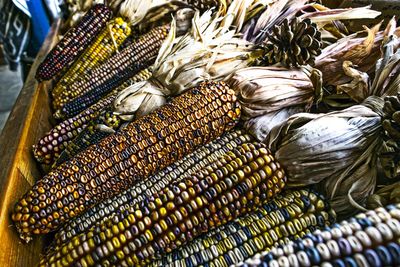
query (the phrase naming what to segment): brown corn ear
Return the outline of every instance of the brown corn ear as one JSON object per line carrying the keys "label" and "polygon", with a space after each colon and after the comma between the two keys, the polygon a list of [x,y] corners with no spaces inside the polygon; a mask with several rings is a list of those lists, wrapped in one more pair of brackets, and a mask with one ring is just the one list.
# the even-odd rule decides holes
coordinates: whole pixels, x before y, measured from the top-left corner
{"label": "brown corn ear", "polygon": [[99,143],[90,147],[69,161],[63,164],[35,183],[31,190],[27,192],[15,206],[12,218],[22,239],[26,241],[30,240],[32,234],[40,234],[47,233],[57,228],[64,222],[78,215],[90,207],[126,189],[133,184],[164,168],[230,129],[238,122],[240,114],[240,108],[233,91],[224,82],[205,82],[181,95],[175,98],[169,103],[157,110],[131,123],[126,127],[118,132],[104,139]]}
{"label": "brown corn ear", "polygon": [[63,70],[71,66],[79,56],[91,43],[95,39],[97,35],[106,25],[112,16],[112,11],[107,6],[100,4],[94,6],[90,9],[76,26],[69,30],[55,47],[51,50],[43,61],[39,66],[36,73],[36,79],[40,81],[43,80],[49,80],[58,74]]}

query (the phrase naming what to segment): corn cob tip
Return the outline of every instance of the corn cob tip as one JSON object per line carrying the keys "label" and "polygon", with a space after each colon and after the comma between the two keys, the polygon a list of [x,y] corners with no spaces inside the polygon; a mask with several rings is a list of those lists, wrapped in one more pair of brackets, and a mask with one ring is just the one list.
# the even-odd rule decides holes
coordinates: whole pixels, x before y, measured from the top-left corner
{"label": "corn cob tip", "polygon": [[55,111],[53,115],[54,118],[57,119],[63,119],[63,117],[61,112],[62,111],[58,109],[58,110]]}
{"label": "corn cob tip", "polygon": [[14,211],[11,215],[11,220],[13,221],[20,239],[26,243],[27,244],[32,241],[32,234],[27,228],[23,227],[27,225],[27,221],[31,219],[29,214],[25,214],[23,215],[15,211],[19,211],[23,210],[23,207],[18,202],[15,206]]}
{"label": "corn cob tip", "polygon": [[37,145],[32,145],[32,151],[34,156],[36,160],[40,163],[44,162],[44,157],[42,151],[39,149]]}

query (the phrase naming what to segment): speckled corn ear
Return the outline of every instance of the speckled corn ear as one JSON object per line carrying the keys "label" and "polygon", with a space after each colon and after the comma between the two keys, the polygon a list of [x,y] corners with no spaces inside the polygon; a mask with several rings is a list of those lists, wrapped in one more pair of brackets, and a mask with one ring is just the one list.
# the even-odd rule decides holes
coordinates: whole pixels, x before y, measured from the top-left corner
{"label": "speckled corn ear", "polygon": [[69,102],[62,106],[66,108],[61,111],[59,111],[69,118],[68,110],[74,109],[78,109],[82,106],[89,106],[97,101],[106,94],[123,83],[127,79],[141,70],[146,68],[153,64],[161,46],[168,34],[170,27],[169,25],[165,25],[153,29],[141,36],[130,45],[113,56],[99,66],[93,69],[84,77],[75,82],[60,94],[60,99],[65,99]]}
{"label": "speckled corn ear", "polygon": [[164,168],[203,145],[213,140],[232,128],[238,122],[240,114],[240,108],[233,91],[224,82],[206,82],[177,97],[159,109],[131,123],[122,130],[104,139],[99,143],[90,147],[69,161],[63,164],[36,182],[32,189],[27,192],[15,206],[12,218],[22,239],[29,242],[32,234],[40,234],[47,233],[58,228],[64,222],[80,214],[87,209],[107,198],[111,197]]}
{"label": "speckled corn ear", "polygon": [[65,98],[59,98],[59,95],[70,85],[78,79],[83,76],[96,66],[102,63],[116,52],[116,50],[132,32],[127,22],[121,17],[118,17],[111,20],[102,30],[96,38],[96,40],[88,47],[63,76],[60,81],[59,80],[52,91],[53,103],[53,108],[57,110],[64,104],[69,100]]}
{"label": "speckled corn ear", "polygon": [[85,15],[78,24],[67,32],[64,36],[50,52],[39,66],[36,73],[36,79],[40,81],[43,80],[50,80],[65,69],[70,67],[80,55],[93,41],[101,30],[105,27],[107,23],[112,17],[112,12],[106,5],[99,4],[92,7]]}
{"label": "speckled corn ear", "polygon": [[151,76],[151,71],[147,68],[139,71],[140,72],[135,73],[121,85],[111,91],[108,95],[102,98],[95,96],[95,100],[85,101],[80,101],[84,98],[79,97],[63,106],[61,109],[57,110],[54,116],[57,119],[66,119],[74,116],[85,110],[88,105],[95,105],[98,101],[102,101],[106,97],[112,93],[112,102],[115,98],[115,95],[132,84],[149,79]]}
{"label": "speckled corn ear", "polygon": [[[52,164],[78,135],[90,124],[92,120],[99,116],[100,113],[108,106],[112,104],[121,89],[118,88],[97,102],[76,115],[61,122],[51,130],[33,146],[33,153],[37,161],[44,164]],[[130,82],[138,82],[150,77],[150,72],[146,69],[133,76],[130,80]],[[79,110],[85,107],[82,105]],[[77,112],[71,112],[71,114],[75,114]]]}
{"label": "speckled corn ear", "polygon": [[114,197],[106,200],[77,217],[72,220],[61,228],[56,234],[55,240],[57,244],[63,243],[75,236],[90,229],[94,226],[102,223],[113,214],[117,212],[122,212],[126,210],[134,208],[135,204],[156,193],[162,190],[173,182],[177,182],[199,171],[206,166],[217,160],[227,152],[230,151],[244,143],[254,140],[250,135],[246,134],[241,130],[235,130],[226,133],[212,142],[201,147],[194,152],[169,166],[163,170],[145,180],[140,182]]}
{"label": "speckled corn ear", "polygon": [[362,213],[338,224],[334,224],[331,228],[328,227],[323,230],[315,232],[293,242],[281,247],[273,249],[268,253],[259,254],[241,264],[240,266],[352,266],[400,266],[400,204],[396,204],[385,208],[380,208]]}
{"label": "speckled corn ear", "polygon": [[41,265],[56,266],[64,262],[78,266],[88,266],[92,265],[107,266],[133,266],[143,265],[163,254],[171,251],[207,231],[232,220],[242,215],[255,210],[279,193],[285,185],[286,178],[283,171],[262,143],[246,143],[224,154],[222,158],[206,166],[202,170],[179,182],[175,182],[167,187],[140,202],[132,209],[112,217],[102,224],[85,233],[79,235],[60,247],[55,249],[41,260]]}
{"label": "speckled corn ear", "polygon": [[308,190],[296,190],[283,192],[264,205],[255,212],[243,216],[234,221],[218,227],[207,233],[164,256],[161,260],[157,260],[150,263],[149,266],[229,266],[239,263],[259,252],[267,251],[276,246],[286,244],[292,240],[299,238],[317,229],[321,229],[332,224],[335,220],[335,215],[329,204],[319,195]]}

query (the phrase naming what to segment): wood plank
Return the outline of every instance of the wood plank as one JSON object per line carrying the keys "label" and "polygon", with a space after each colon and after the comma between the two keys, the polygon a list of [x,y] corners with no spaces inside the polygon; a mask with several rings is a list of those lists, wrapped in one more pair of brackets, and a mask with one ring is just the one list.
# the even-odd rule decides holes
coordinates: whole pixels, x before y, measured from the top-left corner
{"label": "wood plank", "polygon": [[48,102],[48,89],[49,83],[44,83],[38,84],[34,77],[39,64],[58,40],[57,35],[60,25],[60,21],[56,21],[53,25],[33,65],[3,130],[0,137],[0,235],[2,239],[0,245],[0,258],[1,266],[37,266],[44,242],[44,238],[35,238],[30,244],[23,244],[19,238],[10,218],[10,213],[17,200],[32,186],[36,179],[40,178],[43,174],[39,165],[34,159],[31,150],[32,145],[47,131],[51,128],[50,120],[51,114],[50,106]]}

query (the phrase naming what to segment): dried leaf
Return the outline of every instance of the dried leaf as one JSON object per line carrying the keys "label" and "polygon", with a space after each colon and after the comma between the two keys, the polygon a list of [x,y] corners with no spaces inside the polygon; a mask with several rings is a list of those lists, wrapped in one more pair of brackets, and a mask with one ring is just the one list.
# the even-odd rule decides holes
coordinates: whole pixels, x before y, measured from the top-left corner
{"label": "dried leaf", "polygon": [[353,207],[361,208],[367,197],[372,193],[376,183],[377,163],[377,156],[383,141],[382,134],[381,120],[383,104],[383,100],[376,97],[370,97],[361,105],[356,105],[341,111],[332,112],[327,114],[315,114],[301,113],[292,116],[282,123],[272,129],[269,136],[263,141],[270,147],[278,161],[282,164],[287,173],[289,186],[301,186],[317,184],[333,202],[332,203],[335,210],[342,214],[353,211]]}
{"label": "dried leaf", "polygon": [[[366,29],[366,31],[350,35],[323,49],[321,54],[316,59],[314,67],[318,69],[322,72],[325,85],[334,85],[336,86],[350,82],[352,78],[344,74],[343,63],[346,61],[351,61],[354,65],[358,66],[357,70],[363,72],[370,74],[376,62],[381,55],[380,48],[385,37],[387,37],[385,31],[378,32],[380,25],[380,23],[371,29]],[[393,34],[397,37],[400,35],[400,27],[397,27]],[[396,46],[397,48],[400,44],[398,42]],[[362,36],[367,32],[367,36]]]}
{"label": "dried leaf", "polygon": [[304,112],[314,103],[314,97],[316,94],[312,80],[310,78],[311,72],[304,69],[288,69],[281,67],[251,67],[236,71],[228,81],[231,86],[236,92],[242,107],[242,118],[246,120],[290,107],[297,106],[301,106]]}
{"label": "dried leaf", "polygon": [[371,6],[360,7],[356,8],[346,8],[330,9],[318,4],[313,3],[313,4],[304,5],[303,9],[307,9],[311,7],[315,8],[318,11],[305,13],[305,14],[299,17],[303,19],[308,18],[313,22],[317,24],[319,28],[322,28],[329,23],[335,21],[347,20],[360,19],[370,19],[378,17],[382,13],[371,9]]}
{"label": "dried leaf", "polygon": [[354,68],[352,62],[348,61],[343,61],[343,68],[344,74],[352,78],[351,82],[346,84],[338,85],[337,90],[338,94],[345,93],[351,97],[355,102],[360,103],[364,100],[371,95],[369,91],[370,86],[369,79],[369,75]]}
{"label": "dried leaf", "polygon": [[293,107],[289,107],[275,111],[270,112],[266,114],[246,120],[243,127],[252,135],[258,140],[263,141],[266,139],[273,127],[274,127],[280,124],[291,116],[298,113],[304,112],[304,108],[300,106],[295,106]]}
{"label": "dried leaf", "polygon": [[[197,11],[194,16],[191,31],[177,39],[174,20],[167,39],[162,46],[152,69],[152,78],[145,83],[132,87],[126,92],[122,92],[118,98],[115,106],[117,111],[124,114],[132,114],[136,112],[137,116],[148,113],[164,104],[167,97],[177,95],[197,85],[201,82],[210,79],[216,81],[224,79],[234,71],[249,66],[262,51],[250,43],[238,37],[235,30],[230,29],[231,25],[239,27],[246,11],[252,2],[245,0],[234,0],[235,5],[229,8],[227,16],[221,16],[220,12],[213,15],[212,10],[205,12],[201,17]],[[237,19],[233,15],[238,15]]]}
{"label": "dried leaf", "polygon": [[368,197],[367,204],[368,209],[373,209],[391,204],[399,203],[400,201],[400,182],[397,182],[390,184],[383,187],[377,191],[372,195]]}

